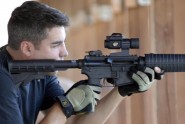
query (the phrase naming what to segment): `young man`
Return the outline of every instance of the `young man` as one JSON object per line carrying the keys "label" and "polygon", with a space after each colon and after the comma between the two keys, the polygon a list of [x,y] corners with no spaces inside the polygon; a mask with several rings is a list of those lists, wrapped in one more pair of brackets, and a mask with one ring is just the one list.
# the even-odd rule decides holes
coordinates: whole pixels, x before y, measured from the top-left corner
{"label": "young man", "polygon": [[[47,124],[65,124],[71,115],[79,115],[74,117],[75,123],[84,124],[90,124],[89,120],[91,119],[95,120],[91,123],[104,123],[118,105],[127,95],[148,90],[154,82],[154,70],[149,68],[133,70],[131,76],[135,82],[134,86],[114,88],[109,94],[97,103],[101,89],[99,86],[92,86],[83,81],[78,82],[74,85],[65,93],[62,87],[60,86],[56,76],[49,74],[44,75],[43,77],[38,79],[32,75],[33,79],[26,82],[15,82],[15,77],[8,72],[7,62],[11,60],[20,60],[43,59],[48,59],[63,60],[68,54],[65,44],[66,33],[65,32],[65,27],[69,25],[69,21],[68,17],[59,11],[46,5],[33,1],[27,1],[13,11],[8,24],[8,44],[0,49],[0,63],[1,67],[0,72],[0,123],[13,124],[32,124],[36,122],[39,111],[45,111],[45,115],[40,123]],[[160,73],[159,67],[156,72]],[[150,73],[151,78],[147,77]]]}

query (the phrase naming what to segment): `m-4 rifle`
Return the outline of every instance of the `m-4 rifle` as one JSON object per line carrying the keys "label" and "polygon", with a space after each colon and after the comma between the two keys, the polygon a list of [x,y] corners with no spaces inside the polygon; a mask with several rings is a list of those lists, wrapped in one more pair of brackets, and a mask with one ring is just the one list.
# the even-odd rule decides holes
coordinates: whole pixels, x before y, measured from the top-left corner
{"label": "m-4 rifle", "polygon": [[120,49],[119,52],[110,53],[109,55],[103,55],[100,50],[94,51],[89,51],[87,55],[83,59],[73,60],[22,60],[10,61],[8,64],[9,70],[12,74],[23,73],[35,73],[39,74],[43,72],[63,71],[67,69],[72,69],[76,68],[81,69],[81,73],[87,75],[89,84],[93,84],[100,85],[100,79],[112,79],[111,83],[115,86],[121,86],[130,84],[134,81],[128,76],[128,72],[131,67],[141,65],[146,66],[152,68],[159,67],[166,72],[185,72],[185,54],[145,54],[145,56],[129,55],[129,49],[139,49],[139,39],[135,38],[127,39],[129,38],[124,38],[122,34],[118,33],[114,33],[110,36],[107,36],[104,44],[105,48],[112,49]]}

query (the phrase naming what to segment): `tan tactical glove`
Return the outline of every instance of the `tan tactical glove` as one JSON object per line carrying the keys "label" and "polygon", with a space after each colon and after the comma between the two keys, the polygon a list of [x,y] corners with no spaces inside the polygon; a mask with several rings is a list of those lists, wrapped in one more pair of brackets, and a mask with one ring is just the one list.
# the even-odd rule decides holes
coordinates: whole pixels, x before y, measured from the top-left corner
{"label": "tan tactical glove", "polygon": [[[155,81],[154,80],[154,70],[150,68],[146,67],[144,71],[143,69],[144,72],[143,72],[140,70],[139,70],[136,72],[132,74],[132,78],[138,85],[138,91],[140,92],[148,90],[152,85]],[[146,74],[148,73],[149,74],[152,76],[148,77],[150,76]]]}
{"label": "tan tactical glove", "polygon": [[148,67],[142,66],[136,66],[138,67],[131,68],[130,72],[129,73],[130,77],[133,79],[134,83],[129,85],[123,86],[118,87],[119,92],[122,96],[129,95],[134,94],[132,93],[137,93],[147,91],[154,83],[156,78],[158,80],[162,79],[163,75],[164,75],[164,71],[161,71],[160,68],[156,68],[155,70]]}
{"label": "tan tactical glove", "polygon": [[60,101],[64,112],[67,117],[70,117],[71,115],[78,114],[82,114],[92,112],[94,112],[95,108],[96,104],[97,106],[97,100],[98,102],[100,98],[101,88],[100,86],[89,85],[86,80],[84,80],[76,83],[66,92],[64,96],[60,96],[58,97]]}

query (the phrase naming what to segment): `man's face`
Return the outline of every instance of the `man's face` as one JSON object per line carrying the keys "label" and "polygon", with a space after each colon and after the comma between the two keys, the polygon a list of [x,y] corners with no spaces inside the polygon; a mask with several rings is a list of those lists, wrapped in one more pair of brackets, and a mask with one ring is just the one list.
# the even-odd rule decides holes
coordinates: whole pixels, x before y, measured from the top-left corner
{"label": "man's face", "polygon": [[63,27],[55,27],[53,28],[48,30],[47,36],[43,41],[42,39],[41,43],[39,47],[39,49],[34,49],[34,51],[32,55],[32,59],[48,59],[63,60],[68,54],[68,52],[65,45],[65,41],[64,43],[66,37],[65,28]]}

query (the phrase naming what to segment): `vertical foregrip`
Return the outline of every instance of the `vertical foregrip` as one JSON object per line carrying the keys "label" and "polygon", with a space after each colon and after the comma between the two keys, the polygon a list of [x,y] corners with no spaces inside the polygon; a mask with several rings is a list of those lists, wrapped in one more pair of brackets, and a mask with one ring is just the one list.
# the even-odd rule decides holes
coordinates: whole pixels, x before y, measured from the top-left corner
{"label": "vertical foregrip", "polygon": [[152,68],[157,66],[164,70],[166,72],[185,72],[185,54],[146,54],[145,57],[144,62],[145,60],[145,65],[149,67],[153,67]]}

